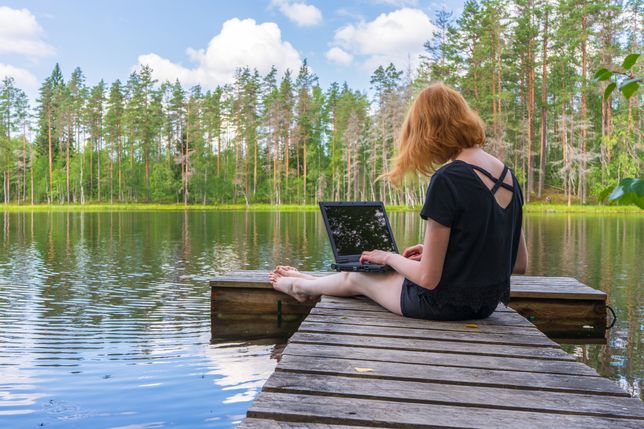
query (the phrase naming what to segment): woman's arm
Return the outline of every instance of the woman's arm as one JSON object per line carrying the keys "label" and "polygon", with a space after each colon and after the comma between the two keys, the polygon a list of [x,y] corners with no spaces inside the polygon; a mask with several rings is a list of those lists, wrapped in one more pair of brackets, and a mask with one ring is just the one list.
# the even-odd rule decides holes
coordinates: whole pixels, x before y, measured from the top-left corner
{"label": "woman's arm", "polygon": [[517,257],[513,269],[512,274],[525,274],[527,267],[527,262],[528,258],[527,247],[523,230],[522,229],[520,236],[520,244],[519,242]]}
{"label": "woman's arm", "polygon": [[389,265],[404,276],[413,282],[427,289],[434,289],[438,284],[441,279],[444,261],[449,239],[451,229],[429,218],[426,223],[426,229],[423,250],[420,261],[416,261],[406,258],[400,254],[378,251],[364,252],[361,257],[361,262],[366,261]]}

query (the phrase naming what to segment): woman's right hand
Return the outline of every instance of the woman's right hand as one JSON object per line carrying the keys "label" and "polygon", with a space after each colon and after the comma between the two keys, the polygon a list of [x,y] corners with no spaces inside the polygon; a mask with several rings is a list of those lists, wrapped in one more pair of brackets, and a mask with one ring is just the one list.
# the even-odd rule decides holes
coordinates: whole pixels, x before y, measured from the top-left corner
{"label": "woman's right hand", "polygon": [[421,259],[422,254],[423,250],[423,244],[418,244],[413,246],[412,246],[405,249],[402,254],[403,257],[416,261],[420,261]]}

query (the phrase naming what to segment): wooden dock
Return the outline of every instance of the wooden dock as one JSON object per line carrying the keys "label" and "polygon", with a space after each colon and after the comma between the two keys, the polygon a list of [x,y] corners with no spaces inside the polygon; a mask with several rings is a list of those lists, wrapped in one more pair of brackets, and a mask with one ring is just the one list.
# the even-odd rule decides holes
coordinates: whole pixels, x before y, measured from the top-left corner
{"label": "wooden dock", "polygon": [[[214,279],[210,283],[212,291],[211,307],[213,342],[219,341],[261,338],[288,338],[316,303],[302,304],[287,296],[273,290],[268,281],[268,271],[235,271]],[[607,321],[605,293],[591,288],[572,278],[556,277],[513,276],[511,282],[511,299],[510,306],[530,321],[545,334],[562,342],[568,341],[601,343],[605,341],[605,329]],[[323,275],[329,273],[309,272],[314,275]]]}
{"label": "wooden dock", "polygon": [[644,407],[640,399],[632,398],[612,381],[599,376],[593,369],[576,361],[525,318],[512,309],[501,306],[487,319],[476,321],[440,322],[403,318],[390,313],[366,298],[344,298],[322,297],[290,339],[274,372],[252,404],[239,428],[308,427],[321,428],[376,427],[403,428],[465,427],[490,428],[602,428],[644,428]]}

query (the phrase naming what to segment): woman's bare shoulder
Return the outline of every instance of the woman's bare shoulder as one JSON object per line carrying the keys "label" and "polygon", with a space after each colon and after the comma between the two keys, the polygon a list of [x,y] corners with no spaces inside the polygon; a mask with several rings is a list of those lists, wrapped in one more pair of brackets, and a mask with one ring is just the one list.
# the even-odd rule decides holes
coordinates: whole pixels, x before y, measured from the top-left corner
{"label": "woman's bare shoulder", "polygon": [[467,163],[475,165],[488,171],[496,177],[499,177],[503,170],[505,164],[500,160],[491,154],[482,149],[473,149],[469,150],[463,150],[456,159],[459,159]]}

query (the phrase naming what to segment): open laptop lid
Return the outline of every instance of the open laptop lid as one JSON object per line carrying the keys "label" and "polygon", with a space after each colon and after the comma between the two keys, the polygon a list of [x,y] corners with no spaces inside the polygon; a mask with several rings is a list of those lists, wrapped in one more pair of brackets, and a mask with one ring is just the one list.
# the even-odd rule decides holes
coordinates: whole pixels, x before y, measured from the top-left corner
{"label": "open laptop lid", "polygon": [[383,203],[376,200],[376,202],[319,202],[325,225],[331,244],[335,259],[337,263],[358,261],[362,252],[366,250],[380,249],[386,251],[398,252],[389,221]]}

